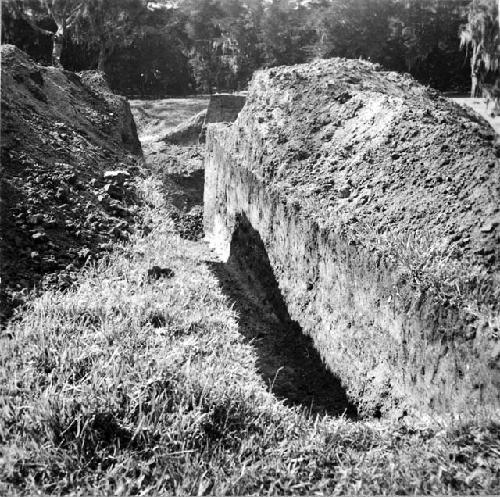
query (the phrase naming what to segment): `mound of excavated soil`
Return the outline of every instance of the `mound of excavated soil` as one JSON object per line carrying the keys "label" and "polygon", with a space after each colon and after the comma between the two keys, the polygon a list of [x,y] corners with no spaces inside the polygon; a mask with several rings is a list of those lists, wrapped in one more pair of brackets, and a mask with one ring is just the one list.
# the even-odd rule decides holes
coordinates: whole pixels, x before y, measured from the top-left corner
{"label": "mound of excavated soil", "polygon": [[[68,284],[75,269],[89,259],[106,250],[112,241],[127,236],[134,209],[130,180],[137,168],[135,154],[140,154],[140,145],[127,101],[111,93],[99,73],[86,73],[81,76],[52,67],[38,66],[16,47],[7,45],[2,47],[2,55],[1,226],[1,237],[2,317],[6,316],[18,297],[45,277],[44,283]],[[105,175],[106,170],[123,170],[123,173]]]}
{"label": "mound of excavated soil", "polygon": [[207,109],[200,112],[186,121],[180,124],[164,136],[163,141],[168,144],[179,145],[195,145],[199,144],[200,137],[207,113]]}
{"label": "mound of excavated soil", "polygon": [[486,266],[499,267],[500,205],[500,169],[492,144],[494,133],[485,121],[421,86],[409,77],[378,71],[373,65],[356,61],[331,61],[259,73],[254,81],[248,102],[233,129],[235,141],[245,137],[243,155],[252,160],[247,165],[272,188],[280,192],[322,225],[343,224],[348,230],[355,231],[359,223],[369,225],[378,233],[423,231],[445,243],[459,242],[461,257]]}
{"label": "mound of excavated soil", "polygon": [[230,260],[236,249],[234,235],[247,219],[263,240],[290,314],[313,338],[326,363],[345,381],[353,397],[369,406],[388,404],[396,397],[412,398],[412,404],[439,405],[445,412],[451,405],[497,402],[500,383],[499,309],[500,289],[500,172],[494,132],[482,118],[425,88],[407,76],[386,72],[367,62],[336,59],[257,72],[251,83],[247,103],[232,126],[208,126],[207,139],[205,202],[205,231],[212,242]]}

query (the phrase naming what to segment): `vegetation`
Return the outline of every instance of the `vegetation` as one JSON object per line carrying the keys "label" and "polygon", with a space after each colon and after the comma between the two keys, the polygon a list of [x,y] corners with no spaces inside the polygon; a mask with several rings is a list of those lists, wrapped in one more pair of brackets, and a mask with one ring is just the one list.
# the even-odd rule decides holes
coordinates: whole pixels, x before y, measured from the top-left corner
{"label": "vegetation", "polygon": [[500,60],[500,48],[498,4],[496,0],[473,0],[470,6],[467,23],[463,28],[461,32],[461,45],[470,47],[471,53],[470,61],[471,67],[471,97],[481,96],[488,80],[493,75],[498,90],[497,76]]}
{"label": "vegetation", "polygon": [[[48,291],[39,298],[3,333],[0,375],[1,400],[0,435],[3,462],[0,466],[0,492],[95,494],[99,493],[156,495],[162,491],[194,495],[309,494],[316,492],[358,494],[499,493],[500,483],[498,460],[500,453],[500,427],[489,418],[470,420],[409,419],[393,420],[355,420],[310,414],[306,408],[289,407],[274,397],[258,372],[257,348],[239,333],[237,315],[206,260],[211,258],[202,244],[181,240],[168,222],[169,207],[164,203],[158,182],[150,177],[137,182],[144,199],[142,226],[127,245],[117,246],[109,259],[83,272],[77,285],[63,292]],[[152,264],[173,269],[174,277],[155,279],[147,276]]]}
{"label": "vegetation", "polygon": [[[128,94],[173,94],[243,89],[255,68],[304,62],[316,57],[361,57],[380,63],[388,69],[411,72],[416,78],[441,90],[462,90],[467,87],[470,74],[467,51],[459,49],[459,31],[466,22],[470,0],[340,0],[315,0],[307,2],[298,0],[189,0],[151,2],[146,0],[9,0],[4,4],[2,41],[19,45],[38,60],[47,61],[47,36],[52,36],[51,51],[54,61],[73,71],[98,67],[106,72],[115,90]],[[487,57],[497,32],[495,0],[473,0],[467,29],[461,31],[463,44],[472,44],[471,59],[475,67],[479,58],[485,67],[494,59]],[[492,27],[477,33],[477,27],[488,24]],[[488,38],[488,44],[476,40],[478,36]]]}

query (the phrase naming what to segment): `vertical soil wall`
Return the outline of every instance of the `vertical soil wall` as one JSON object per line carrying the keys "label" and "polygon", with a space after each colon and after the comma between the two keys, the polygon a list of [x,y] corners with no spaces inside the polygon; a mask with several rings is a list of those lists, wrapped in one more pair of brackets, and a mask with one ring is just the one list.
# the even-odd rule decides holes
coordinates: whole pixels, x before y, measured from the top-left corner
{"label": "vertical soil wall", "polygon": [[256,72],[250,87],[247,103],[233,125],[208,125],[205,164],[205,230],[207,238],[225,260],[230,257],[231,241],[241,219],[246,219],[261,236],[289,313],[312,338],[325,363],[342,381],[363,412],[427,409],[437,412],[461,411],[499,405],[499,361],[500,169],[493,144],[494,134],[484,121],[416,83],[409,77],[380,71],[376,66],[365,62],[333,59],[303,65]]}
{"label": "vertical soil wall", "polygon": [[223,122],[234,122],[245,103],[245,96],[233,94],[215,94],[210,96],[210,99],[205,120],[205,124]]}

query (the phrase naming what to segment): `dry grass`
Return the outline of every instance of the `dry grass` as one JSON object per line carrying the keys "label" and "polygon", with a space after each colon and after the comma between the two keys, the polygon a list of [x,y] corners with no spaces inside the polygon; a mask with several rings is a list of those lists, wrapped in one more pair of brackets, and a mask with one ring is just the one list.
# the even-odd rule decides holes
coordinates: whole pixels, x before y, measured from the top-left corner
{"label": "dry grass", "polygon": [[[144,231],[139,229],[126,246],[118,246],[108,260],[83,271],[77,285],[64,292],[47,292],[37,299],[7,328],[1,348],[0,493],[19,493],[155,495],[162,491],[177,494],[361,494],[498,493],[500,489],[500,425],[490,418],[472,421],[420,419],[349,421],[343,418],[315,417],[303,410],[287,407],[270,393],[257,371],[255,347],[238,332],[238,316],[209,269],[211,255],[205,245],[180,239],[173,231],[157,182],[143,179],[139,186],[146,201],[143,214]],[[154,265],[173,269],[173,278],[148,279],[147,270]]]}

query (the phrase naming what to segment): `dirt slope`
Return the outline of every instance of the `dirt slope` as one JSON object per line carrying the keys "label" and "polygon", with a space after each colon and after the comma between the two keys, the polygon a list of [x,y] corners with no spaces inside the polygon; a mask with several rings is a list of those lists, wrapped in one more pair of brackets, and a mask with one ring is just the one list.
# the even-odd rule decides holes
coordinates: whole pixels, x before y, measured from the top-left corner
{"label": "dirt slope", "polygon": [[[76,74],[51,67],[38,66],[14,46],[4,45],[2,51],[1,229],[0,243],[2,287],[1,296],[2,316],[6,318],[15,303],[21,302],[24,293],[45,278],[45,284],[50,282],[65,286],[71,282],[73,270],[108,248],[112,240],[125,237],[134,211],[127,207],[133,196],[129,183],[135,171],[136,157],[142,152],[127,101],[111,93],[98,73],[87,72],[80,77]],[[125,174],[103,177],[106,170],[125,170]]]}
{"label": "dirt slope", "polygon": [[[340,220],[353,232],[357,223],[370,224],[377,232],[392,232],[425,230],[449,243],[461,239],[462,255],[481,264],[500,264],[498,238],[500,234],[500,169],[492,143],[495,135],[485,121],[421,86],[410,78],[377,70],[373,65],[352,61],[332,62],[260,72],[254,81],[248,104],[240,115],[234,140],[243,142],[242,156],[248,160],[247,165],[275,190],[282,191],[291,203],[297,202],[307,215],[313,216],[320,224],[329,225]],[[487,245],[487,253],[479,253]]]}
{"label": "dirt slope", "polygon": [[[236,235],[247,222],[260,234],[291,316],[312,336],[326,363],[348,386],[351,395],[370,409],[403,404],[402,397],[415,407],[423,404],[443,409],[497,400],[500,383],[499,309],[500,291],[500,172],[494,132],[484,120],[413,81],[410,77],[386,72],[367,62],[335,59],[257,72],[250,86],[247,102],[233,126],[209,126],[207,136],[205,203],[205,229],[214,246],[229,260],[242,249]],[[258,280],[259,260],[251,261]]]}

